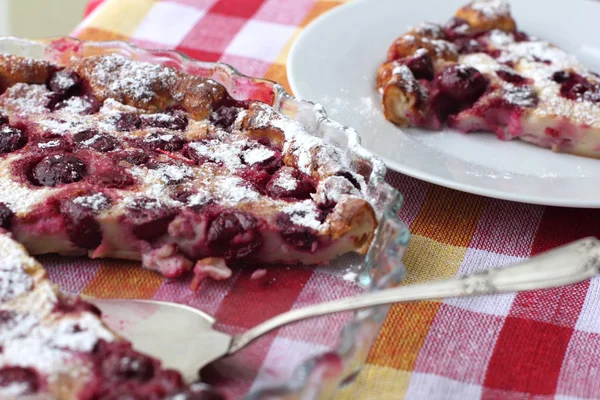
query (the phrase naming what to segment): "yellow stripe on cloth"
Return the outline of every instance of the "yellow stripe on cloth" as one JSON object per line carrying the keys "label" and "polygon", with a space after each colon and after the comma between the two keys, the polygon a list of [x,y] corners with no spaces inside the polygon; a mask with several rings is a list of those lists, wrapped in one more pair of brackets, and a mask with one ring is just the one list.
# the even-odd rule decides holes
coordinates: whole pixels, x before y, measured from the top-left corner
{"label": "yellow stripe on cloth", "polygon": [[111,32],[113,34],[127,36],[131,36],[157,1],[158,0],[107,0],[102,9],[103,12],[95,14],[87,23],[86,29],[92,28],[96,28]]}
{"label": "yellow stripe on cloth", "polygon": [[335,400],[400,400],[404,398],[409,384],[411,372],[401,371],[391,368],[372,365],[365,365],[362,370],[355,383],[336,392],[334,396]]}
{"label": "yellow stripe on cloth", "polygon": [[139,262],[132,262],[112,260],[106,260],[96,275],[86,286],[82,294],[88,296],[100,298],[132,298],[145,299],[150,298],[155,294],[162,284],[164,280],[162,276],[155,272],[141,268]]}
{"label": "yellow stripe on cloth", "polygon": [[466,248],[447,244],[441,243],[429,238],[413,234],[405,254],[403,261],[407,271],[403,284],[412,284],[425,282],[434,279],[442,279],[455,276],[466,254]]}

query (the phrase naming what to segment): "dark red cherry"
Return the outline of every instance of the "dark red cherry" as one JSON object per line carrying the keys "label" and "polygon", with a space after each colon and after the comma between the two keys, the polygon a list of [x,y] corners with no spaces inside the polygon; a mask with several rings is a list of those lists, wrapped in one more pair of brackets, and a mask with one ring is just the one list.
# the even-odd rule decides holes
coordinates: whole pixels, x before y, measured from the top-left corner
{"label": "dark red cherry", "polygon": [[111,153],[111,155],[116,162],[122,160],[127,162],[133,165],[142,165],[146,163],[150,158],[148,154],[144,150],[136,148],[132,148],[130,149],[124,150]]}
{"label": "dark red cherry", "polygon": [[210,117],[210,121],[216,126],[225,129],[231,126],[235,121],[241,109],[237,107],[229,106],[221,106],[212,113]]}
{"label": "dark red cherry", "polygon": [[434,76],[434,70],[433,61],[429,53],[423,49],[419,49],[415,55],[404,60],[405,65],[410,69],[416,79],[421,79],[432,80]]}
{"label": "dark red cherry", "polygon": [[517,42],[521,42],[529,40],[529,37],[525,32],[521,31],[514,31],[513,34],[514,40]]}
{"label": "dark red cherry", "polygon": [[310,179],[298,170],[290,167],[283,167],[274,174],[266,186],[266,192],[272,197],[286,199],[306,199],[310,198],[310,194],[315,192],[315,188],[310,181]]}
{"label": "dark red cherry", "polygon": [[65,219],[68,234],[72,242],[79,247],[87,249],[93,249],[99,246],[102,241],[102,232],[100,226],[95,217],[98,211],[107,207],[110,205],[110,200],[107,196],[100,194],[93,195],[97,200],[82,201],[81,199],[94,199],[90,196],[77,198],[64,201],[61,203],[60,210]]}
{"label": "dark red cherry", "polygon": [[129,212],[128,219],[133,225],[132,232],[139,239],[147,241],[155,240],[166,233],[169,224],[175,216],[175,212],[162,203],[154,199],[143,197],[139,197],[131,202],[127,207]]}
{"label": "dark red cherry", "polygon": [[99,110],[101,105],[99,101],[92,96],[85,95],[80,97],[72,97],[57,103],[52,110],[61,110],[67,108],[71,112],[76,113],[82,115],[89,115],[97,113]]}
{"label": "dark red cherry", "polygon": [[461,65],[453,65],[445,68],[438,77],[437,81],[440,92],[446,96],[457,101],[467,103],[472,103],[478,99],[485,91],[488,85],[488,79],[473,67]]}
{"label": "dark red cherry", "polygon": [[12,219],[14,215],[14,213],[5,203],[1,202],[0,203],[0,228],[2,228],[8,230],[10,229],[12,223]]}
{"label": "dark red cherry", "polygon": [[88,147],[93,149],[99,152],[106,152],[111,151],[119,147],[119,141],[113,136],[106,134],[98,135],[92,139],[89,143],[83,143]]}
{"label": "dark red cherry", "polygon": [[90,129],[80,132],[75,133],[73,136],[73,140],[77,143],[79,147],[86,148],[90,148],[100,152],[107,152],[119,147],[119,143],[117,139],[113,136],[106,134],[99,133],[98,131]]}
{"label": "dark red cherry", "polygon": [[450,41],[454,41],[455,40],[469,35],[471,28],[469,24],[466,20],[454,17],[448,21],[443,27],[444,32]]}
{"label": "dark red cherry", "polygon": [[19,396],[37,393],[40,386],[39,376],[33,368],[28,368],[13,366],[7,366],[0,369],[0,387],[5,387],[15,385],[19,388],[19,392],[14,394]]}
{"label": "dark red cherry", "polygon": [[207,238],[208,244],[212,251],[218,256],[222,256],[226,258],[242,258],[250,255],[258,249],[262,242],[262,238],[260,234],[257,230],[257,220],[249,213],[238,211],[220,213],[211,223],[207,231]]}
{"label": "dark red cherry", "polygon": [[593,87],[584,93],[583,98],[584,100],[589,101],[596,103],[600,103],[600,85],[594,85]]}
{"label": "dark red cherry", "polygon": [[249,167],[237,171],[237,175],[249,182],[253,184],[261,193],[265,191],[265,188],[271,178],[271,176],[266,170],[255,167]]}
{"label": "dark red cherry", "polygon": [[311,251],[318,241],[315,231],[308,227],[298,225],[292,222],[290,213],[280,213],[276,219],[277,224],[280,229],[280,234],[285,241],[294,247],[300,250]]}
{"label": "dark red cherry", "polygon": [[485,50],[484,46],[477,40],[470,37],[466,37],[462,38],[459,38],[454,41],[455,46],[456,46],[459,53],[464,54],[469,54],[473,53],[484,52]]}
{"label": "dark red cherry", "polygon": [[188,124],[188,118],[184,115],[180,113],[172,114],[158,113],[160,114],[149,114],[141,116],[141,128],[159,128],[175,130],[180,131],[184,131]]}
{"label": "dark red cherry", "polygon": [[0,126],[5,125],[9,123],[9,118],[7,114],[2,111],[0,111]]}
{"label": "dark red cherry", "polygon": [[147,136],[142,139],[142,147],[153,150],[158,149],[169,151],[179,151],[184,147],[185,143],[185,139],[180,135],[174,134],[167,132],[153,132]]}
{"label": "dark red cherry", "polygon": [[151,358],[131,350],[123,352],[118,352],[110,355],[102,362],[102,372],[104,377],[115,381],[130,380],[146,381],[152,378],[155,372],[155,363]]}
{"label": "dark red cherry", "polygon": [[571,74],[567,71],[562,70],[560,71],[556,71],[552,76],[552,78],[555,82],[560,83],[566,82],[566,81],[570,79]]}
{"label": "dark red cherry", "polygon": [[48,82],[48,88],[52,91],[56,93],[62,98],[74,95],[78,90],[80,86],[81,80],[79,76],[75,72],[64,69],[53,73]]}
{"label": "dark red cherry", "polygon": [[250,164],[248,157],[246,153],[242,153],[241,160],[246,164],[253,168],[259,168],[267,172],[267,173],[272,174],[282,167],[283,163],[281,159],[281,151],[270,149],[274,152],[272,156],[259,162],[257,162]]}
{"label": "dark red cherry", "polygon": [[116,166],[112,166],[107,168],[98,169],[97,174],[91,179],[104,186],[110,188],[123,189],[133,185],[135,182],[134,178],[122,168]]}
{"label": "dark red cherry", "polygon": [[119,131],[131,131],[140,128],[141,124],[141,120],[139,114],[129,113],[121,113],[116,116],[115,124],[115,128]]}
{"label": "dark red cherry", "polygon": [[27,139],[23,131],[20,129],[6,125],[5,125],[0,128],[0,153],[9,153],[17,150],[23,147],[26,143]]}
{"label": "dark red cherry", "polygon": [[516,85],[520,85],[526,83],[527,79],[521,75],[511,70],[507,69],[500,69],[496,71],[496,73],[501,79],[505,81]]}
{"label": "dark red cherry", "polygon": [[0,329],[6,325],[12,325],[16,318],[16,317],[20,315],[14,311],[8,310],[0,310]]}
{"label": "dark red cherry", "polygon": [[32,172],[33,183],[39,186],[48,186],[53,187],[62,184],[66,184],[79,181],[86,175],[86,168],[84,163],[76,157],[71,155],[52,155],[44,158],[35,166]]}

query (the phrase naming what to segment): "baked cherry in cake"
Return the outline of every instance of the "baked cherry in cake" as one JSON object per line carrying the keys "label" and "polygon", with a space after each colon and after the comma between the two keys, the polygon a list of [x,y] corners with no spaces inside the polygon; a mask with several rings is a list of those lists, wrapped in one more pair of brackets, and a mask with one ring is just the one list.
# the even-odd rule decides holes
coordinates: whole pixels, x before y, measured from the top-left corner
{"label": "baked cherry in cake", "polygon": [[35,396],[45,399],[77,400],[114,400],[121,399],[144,400],[174,399],[191,400],[215,400],[223,398],[199,382],[186,386],[178,372],[162,368],[159,361],[134,350],[131,344],[103,325],[100,310],[76,297],[63,294],[49,281],[45,271],[5,229],[0,229],[0,398],[7,399]]}
{"label": "baked cherry in cake", "polygon": [[378,223],[367,195],[368,175],[357,174],[342,150],[307,132],[303,126],[263,102],[234,100],[220,83],[165,67],[109,55],[70,58],[63,65],[0,54],[0,224],[33,255],[48,253],[141,260],[144,266],[174,278],[194,269],[199,277],[210,276],[206,271],[223,271],[212,276],[229,276],[226,271],[234,263],[321,264],[347,252],[366,253]]}
{"label": "baked cherry in cake", "polygon": [[600,77],[587,69],[573,56],[550,43],[530,36],[518,30],[507,3],[502,0],[479,0],[464,6],[444,25],[425,23],[412,29],[394,41],[388,51],[387,58],[378,71],[376,85],[382,96],[382,102],[385,118],[400,126],[413,126],[440,131],[445,125],[463,132],[492,131],[502,140],[519,139],[557,151],[600,158]]}

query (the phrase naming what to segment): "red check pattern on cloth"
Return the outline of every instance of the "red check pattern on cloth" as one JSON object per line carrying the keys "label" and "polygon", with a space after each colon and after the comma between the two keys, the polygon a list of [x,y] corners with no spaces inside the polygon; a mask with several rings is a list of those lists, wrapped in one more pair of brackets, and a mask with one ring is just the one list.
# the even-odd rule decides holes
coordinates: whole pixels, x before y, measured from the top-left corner
{"label": "red check pattern on cloth", "polygon": [[[336,399],[600,399],[600,278],[591,281],[559,289],[526,293],[403,304],[393,306],[363,369],[355,383],[337,392]],[[175,48],[197,59],[230,63],[246,74],[274,79],[288,88],[284,64],[290,44],[301,29],[315,17],[343,2],[322,0],[91,0],[87,17],[73,34],[88,40],[127,40],[146,47]],[[600,236],[600,210],[579,210],[527,205],[489,199],[446,189],[391,172],[388,180],[404,194],[406,202],[399,216],[411,227],[412,239],[404,260],[408,270],[406,283],[417,283],[516,262],[548,249],[588,235]],[[187,289],[188,282],[168,281],[129,262],[69,260],[49,257],[44,260],[53,280],[66,290],[92,296],[152,298],[186,303],[214,314],[222,324],[217,328],[236,333],[280,312],[306,304],[353,295],[360,290],[325,269],[279,268],[269,270],[268,280],[259,282],[250,280],[251,271],[239,271],[227,282],[205,282],[197,295]],[[263,339],[207,376],[239,397],[262,384],[267,378],[288,376],[301,359],[323,351],[335,344],[338,333],[349,314],[320,319],[284,329]]]}

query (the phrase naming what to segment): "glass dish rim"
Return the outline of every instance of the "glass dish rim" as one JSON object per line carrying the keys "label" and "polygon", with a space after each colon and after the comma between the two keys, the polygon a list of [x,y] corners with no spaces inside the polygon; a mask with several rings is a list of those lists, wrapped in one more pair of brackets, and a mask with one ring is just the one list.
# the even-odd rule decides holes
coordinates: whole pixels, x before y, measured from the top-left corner
{"label": "glass dish rim", "polygon": [[[116,48],[136,54],[155,55],[159,53],[164,56],[175,57],[185,64],[196,65],[206,69],[220,69],[227,73],[235,85],[235,78],[245,79],[251,82],[268,86],[273,92],[273,107],[281,111],[281,105],[286,102],[314,110],[314,118],[318,122],[317,131],[326,127],[342,132],[350,145],[347,150],[361,159],[368,160],[372,168],[369,181],[369,188],[374,196],[383,196],[384,203],[380,208],[375,207],[380,224],[370,250],[364,261],[365,266],[359,280],[368,291],[377,291],[398,284],[404,276],[404,269],[400,259],[408,238],[408,230],[398,217],[398,212],[402,204],[402,195],[385,180],[387,169],[383,161],[360,145],[360,137],[357,131],[328,118],[325,110],[320,104],[294,97],[283,86],[272,80],[248,76],[229,64],[221,62],[209,62],[196,60],[177,50],[143,48],[128,42],[118,40],[104,41],[89,41],[67,36],[33,40],[7,36],[0,38],[0,53],[17,54],[3,50],[6,46],[24,49],[40,46],[40,58],[49,59],[48,54],[60,54],[66,46],[80,46],[91,45],[107,49]],[[340,371],[338,376],[318,376],[319,381],[314,381],[322,354],[306,359],[296,366],[290,379],[248,394],[245,398],[253,400],[278,396],[307,398],[305,390],[309,389],[311,384],[322,384],[326,378],[336,382],[335,388],[343,381],[351,380]],[[380,328],[390,306],[381,306],[356,312],[351,320],[346,323],[339,336],[337,345],[329,352],[342,359],[359,345],[356,340],[360,326],[370,321],[376,321]],[[372,276],[372,269],[377,267],[378,258],[375,254],[376,247],[389,251],[389,243],[383,243],[384,239],[396,243],[395,251],[391,256],[398,259],[385,272],[376,277]],[[384,226],[398,228],[391,238],[383,237]]]}

